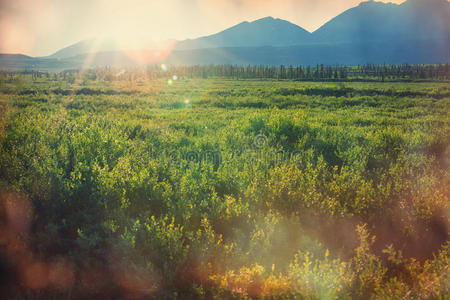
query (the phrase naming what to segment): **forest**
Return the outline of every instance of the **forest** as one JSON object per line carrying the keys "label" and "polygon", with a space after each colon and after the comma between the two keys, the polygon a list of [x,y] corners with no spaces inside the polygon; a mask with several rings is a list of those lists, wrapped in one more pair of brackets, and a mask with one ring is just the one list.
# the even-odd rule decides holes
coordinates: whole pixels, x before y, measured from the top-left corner
{"label": "forest", "polygon": [[[107,81],[120,81],[127,80],[132,81],[137,78],[146,79],[166,78],[171,76],[194,78],[204,78],[213,77],[243,79],[287,79],[301,81],[414,81],[427,81],[431,80],[446,81],[450,80],[450,69],[449,64],[427,65],[375,65],[371,64],[354,66],[327,65],[305,66],[272,66],[262,65],[258,66],[250,65],[245,66],[239,65],[213,65],[173,66],[169,69],[165,64],[160,65],[150,65],[146,67],[123,68],[99,67],[95,69],[81,70],[82,69],[66,70],[57,73],[53,72],[32,70],[26,71],[21,71],[21,74],[31,75],[33,79],[44,77],[48,79],[52,75],[54,81],[59,79],[73,83],[76,76],[79,80],[82,76],[85,80],[92,80],[101,79]],[[10,82],[14,79],[15,71],[0,70],[0,78]]]}
{"label": "forest", "polygon": [[316,66],[312,67],[211,65],[207,66],[153,66],[127,69],[101,68],[52,72],[1,70],[0,75],[0,275],[0,293],[8,299],[284,299],[446,299],[450,293],[449,247],[450,187],[450,74],[448,65],[404,65]]}

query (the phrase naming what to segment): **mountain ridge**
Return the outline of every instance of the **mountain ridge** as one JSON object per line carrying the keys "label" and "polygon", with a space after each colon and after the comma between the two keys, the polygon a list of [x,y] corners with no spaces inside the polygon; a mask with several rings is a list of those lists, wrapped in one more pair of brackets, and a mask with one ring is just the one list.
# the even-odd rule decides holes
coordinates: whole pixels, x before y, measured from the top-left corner
{"label": "mountain ridge", "polygon": [[[147,48],[142,51],[128,51],[121,49],[118,43],[110,39],[101,40],[95,39],[85,40],[59,50],[50,56],[38,58],[0,56],[0,67],[28,66],[60,65],[79,67],[106,65],[114,65],[118,62],[128,65],[162,62],[182,64],[239,63],[271,64],[276,63],[299,63],[303,64],[324,63],[336,64],[369,63],[445,63],[449,61],[450,37],[450,3],[446,0],[408,0],[401,4],[397,4],[374,1],[366,1],[336,16],[312,33],[288,21],[271,17],[262,18],[251,22],[245,21],[217,33],[195,39],[190,39],[168,43],[169,47],[165,50]],[[83,56],[90,63],[79,63]],[[257,59],[250,54],[251,48],[256,53]],[[355,58],[343,52],[351,53]],[[35,58],[35,63],[29,62]]]}
{"label": "mountain ridge", "polygon": [[[176,42],[173,50],[187,50],[232,47],[247,47],[270,46],[279,47],[320,43],[378,41],[394,42],[400,39],[404,40],[413,38],[420,39],[432,37],[438,39],[450,39],[450,3],[446,0],[408,0],[400,4],[388,3],[370,0],[361,2],[356,6],[347,10],[328,21],[315,31],[310,32],[295,24],[285,20],[269,17],[262,18],[251,22],[245,21],[223,30],[217,33],[193,39],[188,39]],[[93,40],[84,40],[59,50],[48,57],[61,59],[94,52],[117,51],[123,50],[112,39],[101,41]]]}
{"label": "mountain ridge", "polygon": [[209,48],[224,47],[244,47],[267,46],[290,46],[304,43],[309,41],[311,33],[299,26],[285,20],[274,18],[269,16],[251,22],[245,21],[215,34],[195,39],[190,39],[178,42],[175,48],[181,50]]}
{"label": "mountain ridge", "polygon": [[361,41],[375,41],[379,40],[394,41],[400,39],[419,38],[428,38],[431,36],[440,39],[449,37],[450,19],[450,5],[448,1],[444,0],[409,0],[399,5],[391,3],[386,3],[374,1],[361,2],[358,6],[354,7],[331,19],[312,34],[315,41],[340,42]]}
{"label": "mountain ridge", "polygon": [[[274,18],[269,16],[251,22],[245,21],[214,34],[194,39],[188,39],[176,42],[175,49],[180,50],[188,50],[208,48],[233,47],[279,46],[286,46],[295,45],[307,40],[311,35],[311,33],[297,25],[285,20]],[[84,40],[61,49],[47,57],[60,59],[73,57],[73,56],[86,54],[92,52],[96,52],[119,51],[119,45],[111,39],[103,41],[95,39]],[[96,51],[90,51],[91,48],[100,49]],[[272,39],[267,40],[267,36],[272,36]]]}

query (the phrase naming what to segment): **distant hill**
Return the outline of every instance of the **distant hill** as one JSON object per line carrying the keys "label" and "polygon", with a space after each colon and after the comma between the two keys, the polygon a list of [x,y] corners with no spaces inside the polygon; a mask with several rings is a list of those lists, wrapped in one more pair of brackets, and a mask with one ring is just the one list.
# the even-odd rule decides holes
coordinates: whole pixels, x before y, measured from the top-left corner
{"label": "distant hill", "polygon": [[449,39],[450,35],[450,3],[445,0],[408,0],[401,5],[372,1],[362,2],[356,7],[350,9],[339,15],[328,22],[312,34],[315,42],[329,43],[344,42],[362,42],[375,41],[396,42],[400,40],[423,39]]}
{"label": "distant hill", "polygon": [[80,64],[74,64],[68,60],[63,60],[47,58],[35,58],[19,54],[0,54],[0,68],[15,70],[27,70],[31,69],[42,70],[60,70],[80,67]]}
{"label": "distant hill", "polygon": [[284,46],[300,45],[310,42],[311,37],[311,33],[300,27],[287,21],[270,17],[266,17],[252,22],[243,22],[230,28],[216,34],[191,40],[182,41],[177,43],[176,48],[178,50],[213,48],[232,47],[237,47]]}
{"label": "distant hill", "polygon": [[88,39],[90,40],[85,40],[69,46],[62,49],[49,56],[48,58],[62,59],[73,57],[94,52],[120,51],[120,47],[118,45],[114,40],[110,39]]}

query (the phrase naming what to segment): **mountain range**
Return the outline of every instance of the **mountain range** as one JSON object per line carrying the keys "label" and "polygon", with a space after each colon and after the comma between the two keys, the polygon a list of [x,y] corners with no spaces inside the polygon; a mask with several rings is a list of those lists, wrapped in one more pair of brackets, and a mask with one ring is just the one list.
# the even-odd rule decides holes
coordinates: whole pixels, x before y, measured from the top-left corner
{"label": "mountain range", "polygon": [[131,66],[145,63],[192,64],[290,64],[313,65],[319,63],[327,64],[406,63],[416,64],[429,63],[446,63],[450,61],[450,3],[446,0],[408,0],[399,5],[374,1],[363,2],[330,20],[317,30],[311,33],[297,25],[284,20],[268,17],[251,22],[243,22],[213,35],[181,41],[169,41],[165,43],[167,49],[148,48],[144,49],[130,49],[126,51],[112,40],[85,40],[62,49],[47,57],[34,58],[22,55],[0,55],[0,67],[18,69],[59,69],[98,66]]}

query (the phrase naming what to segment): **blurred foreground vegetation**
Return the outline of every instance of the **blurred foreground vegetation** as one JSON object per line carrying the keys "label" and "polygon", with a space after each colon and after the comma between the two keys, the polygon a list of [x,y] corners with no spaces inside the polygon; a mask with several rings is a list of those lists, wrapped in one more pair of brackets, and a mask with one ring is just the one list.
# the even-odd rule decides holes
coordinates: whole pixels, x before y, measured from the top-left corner
{"label": "blurred foreground vegetation", "polygon": [[267,79],[242,80],[213,76],[177,74],[176,70],[163,68],[162,73],[152,77],[146,70],[104,70],[49,74],[4,72],[0,76],[0,264],[2,294],[9,299],[80,299],[100,297],[145,299],[152,298],[217,298],[221,299],[271,296],[283,298],[332,299],[445,299],[449,294],[449,266],[450,250],[448,241],[450,193],[450,85],[446,81],[412,82],[360,82],[315,82]]}

